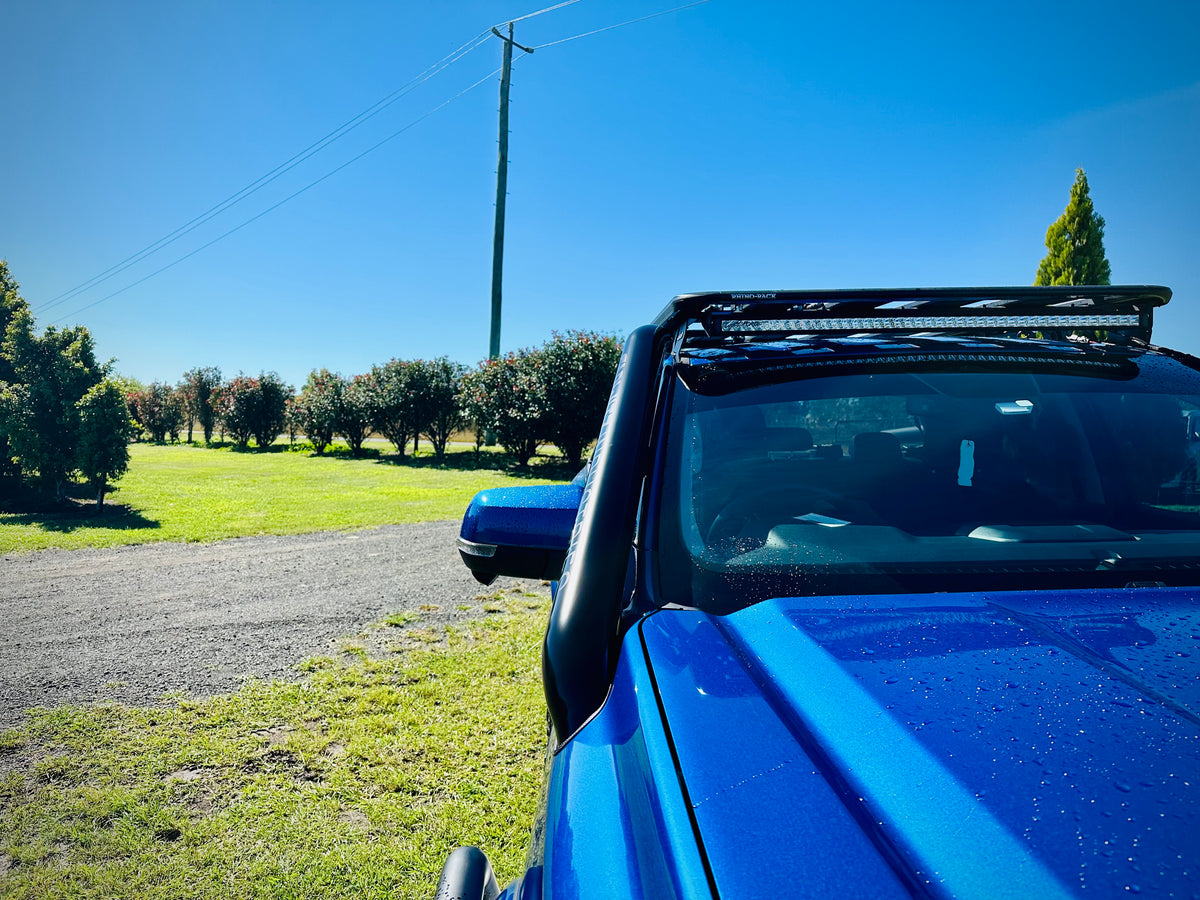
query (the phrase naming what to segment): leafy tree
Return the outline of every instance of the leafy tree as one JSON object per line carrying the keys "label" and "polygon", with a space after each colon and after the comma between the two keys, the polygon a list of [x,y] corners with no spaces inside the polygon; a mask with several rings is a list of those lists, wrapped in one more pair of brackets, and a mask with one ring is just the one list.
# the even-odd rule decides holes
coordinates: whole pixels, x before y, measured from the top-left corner
{"label": "leafy tree", "polygon": [[129,397],[133,418],[149,435],[151,440],[160,443],[168,440],[176,442],[183,417],[181,398],[170,385],[160,382],[153,382],[143,390],[132,393]]}
{"label": "leafy tree", "polygon": [[383,366],[374,366],[369,377],[369,384],[373,395],[373,424],[375,429],[393,443],[400,458],[404,457],[408,441],[414,437],[418,427],[416,420],[416,400],[412,382],[412,363],[394,359]]}
{"label": "leafy tree", "polygon": [[107,366],[97,363],[91,336],[86,328],[47,329],[41,337],[34,334],[32,314],[25,308],[16,311],[8,325],[1,353],[10,369],[11,379],[0,390],[0,421],[9,441],[9,451],[25,473],[35,473],[44,488],[52,489],[58,501],[63,499],[67,483],[76,470],[79,432],[79,402],[89,390],[107,375]]}
{"label": "leafy tree", "polygon": [[285,413],[286,430],[289,438],[289,447],[294,447],[298,435],[303,429],[301,418],[298,405],[298,397],[293,395],[288,398]]}
{"label": "leafy tree", "polygon": [[144,428],[136,413],[136,395],[146,390],[146,385],[135,378],[110,371],[105,380],[114,384],[121,393],[131,420],[132,436],[131,440],[136,441],[142,437]]}
{"label": "leafy tree", "polygon": [[[8,328],[20,312],[28,312],[28,305],[19,293],[19,285],[11,273],[6,260],[0,260],[0,343],[4,340]],[[0,356],[0,382],[8,383],[13,381],[14,372],[11,364],[4,358]]]}
{"label": "leafy tree", "polygon": [[412,365],[415,376],[416,419],[420,429],[429,439],[438,458],[443,458],[449,438],[464,426],[466,421],[460,396],[465,367],[443,357],[429,361],[417,360]]}
{"label": "leafy tree", "polygon": [[542,378],[540,353],[525,349],[500,358],[483,361],[473,378],[469,379],[464,394],[464,403],[479,428],[493,431],[501,445],[523,465],[536,453],[539,444],[544,441],[547,429],[545,419],[545,384]]}
{"label": "leafy tree", "polygon": [[544,383],[545,399],[545,436],[559,448],[573,467],[579,465],[584,448],[598,436],[621,352],[621,344],[615,337],[601,335],[594,332],[571,331],[564,334],[556,334],[540,351],[540,377]]}
{"label": "leafy tree", "polygon": [[1111,271],[1103,247],[1104,219],[1094,211],[1085,171],[1077,168],[1075,181],[1071,188],[1069,201],[1063,213],[1048,229],[1045,240],[1047,255],[1039,265],[1034,285],[1106,285],[1110,283]]}
{"label": "leafy tree", "polygon": [[312,444],[316,454],[321,455],[329,445],[338,431],[342,409],[342,395],[344,384],[341,377],[324,369],[310,373],[296,401],[295,407],[299,428]]}
{"label": "leafy tree", "polygon": [[254,433],[255,407],[258,401],[258,387],[257,380],[247,376],[241,375],[223,384],[218,393],[216,402],[221,426],[239,449],[247,449]]}
{"label": "leafy tree", "polygon": [[285,429],[287,401],[293,390],[283,382],[275,372],[261,374],[256,378],[240,375],[221,387],[217,401],[223,426],[240,449],[246,449],[252,437],[261,451],[267,449]]}
{"label": "leafy tree", "polygon": [[[28,306],[19,293],[19,285],[11,274],[6,260],[0,260],[0,347],[2,347],[8,327],[20,311],[28,311]],[[0,477],[19,474],[19,468],[13,460],[7,431],[2,417],[0,417]],[[14,381],[14,372],[11,364],[0,352],[0,392],[8,384]]]}
{"label": "leafy tree", "polygon": [[134,434],[134,427],[121,388],[114,381],[106,380],[92,386],[77,404],[80,419],[76,466],[96,491],[97,514],[102,510],[104,497],[109,483],[121,477],[127,469],[129,458],[128,444]]}
{"label": "leafy tree", "polygon": [[484,374],[485,364],[481,363],[479,368],[465,372],[461,380],[459,392],[459,404],[466,424],[473,429],[475,436],[475,451],[477,456],[485,442],[486,423],[490,421],[491,400],[487,390],[487,379]]}
{"label": "leafy tree", "polygon": [[188,442],[192,441],[192,420],[198,421],[204,434],[205,443],[210,444],[217,416],[213,398],[221,383],[221,373],[218,367],[196,367],[184,373],[180,389],[186,403],[185,411],[188,417]]}
{"label": "leafy tree", "polygon": [[374,416],[374,391],[370,376],[366,375],[358,375],[343,384],[341,414],[339,420],[339,432],[347,441],[355,458],[361,456],[363,443],[370,432]]}
{"label": "leafy tree", "polygon": [[185,382],[180,382],[175,389],[175,395],[179,404],[181,423],[186,426],[187,436],[187,443],[192,444],[196,420],[196,416],[192,399],[193,391],[192,386]]}
{"label": "leafy tree", "polygon": [[285,431],[286,425],[285,417],[287,400],[293,393],[293,389],[284,383],[275,372],[261,374],[259,379],[260,403],[256,420],[254,424],[254,436],[259,448],[264,449],[268,447]]}
{"label": "leafy tree", "polygon": [[406,383],[409,396],[409,413],[413,444],[413,452],[414,456],[418,453],[420,436],[426,429],[430,408],[428,400],[431,389],[431,372],[424,360],[415,360],[406,362]]}

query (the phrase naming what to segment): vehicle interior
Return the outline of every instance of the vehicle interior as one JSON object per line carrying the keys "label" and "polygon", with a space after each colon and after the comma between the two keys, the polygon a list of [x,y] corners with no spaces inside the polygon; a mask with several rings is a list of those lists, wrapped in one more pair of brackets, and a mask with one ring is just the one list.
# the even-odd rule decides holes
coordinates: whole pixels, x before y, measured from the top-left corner
{"label": "vehicle interior", "polygon": [[[684,550],[695,573],[723,576],[745,594],[747,578],[791,579],[790,593],[858,593],[945,589],[948,578],[984,589],[1081,582],[1080,573],[1105,573],[1103,583],[1170,582],[1174,572],[1194,568],[1200,553],[1200,438],[1200,374],[1171,361],[1158,360],[1129,379],[988,369],[973,372],[909,371],[807,378],[709,396],[678,386],[673,433],[681,437],[672,451],[675,472],[667,477],[663,522],[681,538],[662,546]],[[694,576],[672,580],[703,593],[730,593]]]}

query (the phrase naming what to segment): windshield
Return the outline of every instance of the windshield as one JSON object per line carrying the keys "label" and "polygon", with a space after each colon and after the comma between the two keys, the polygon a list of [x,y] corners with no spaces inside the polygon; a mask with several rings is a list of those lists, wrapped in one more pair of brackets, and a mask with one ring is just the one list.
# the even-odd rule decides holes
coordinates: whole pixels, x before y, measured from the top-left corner
{"label": "windshield", "polygon": [[706,396],[677,381],[668,433],[667,461],[659,520],[661,600],[724,613],[772,596],[1085,587],[1200,583],[1200,375],[1175,361],[1146,354],[1118,378],[1005,370],[958,372],[915,370],[812,378]]}

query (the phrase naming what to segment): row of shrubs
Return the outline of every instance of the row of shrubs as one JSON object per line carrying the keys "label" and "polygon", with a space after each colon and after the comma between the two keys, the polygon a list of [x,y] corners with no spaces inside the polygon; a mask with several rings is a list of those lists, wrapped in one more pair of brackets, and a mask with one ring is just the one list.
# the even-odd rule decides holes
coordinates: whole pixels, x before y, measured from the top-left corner
{"label": "row of shrubs", "polygon": [[477,446],[490,433],[522,465],[544,444],[554,443],[571,464],[578,464],[585,448],[597,436],[621,349],[615,337],[580,331],[557,334],[540,348],[519,351],[471,369],[445,359],[393,361],[348,379],[321,369],[312,373],[298,393],[273,373],[224,379],[214,367],[192,369],[177,386],[155,383],[148,386],[114,375],[111,364],[97,360],[90,332],[84,327],[34,329],[34,318],[4,260],[0,262],[0,503],[32,487],[61,502],[80,477],[93,486],[99,507],[109,483],[121,477],[129,463],[128,443],[140,434],[156,441],[175,440],[186,425],[189,443],[198,425],[209,444],[218,429],[242,448],[270,446],[281,434],[302,435],[322,454],[336,437],[343,437],[357,456],[368,434],[379,433],[393,443],[401,457],[424,436],[441,457],[452,434],[473,427]]}
{"label": "row of shrubs", "polygon": [[586,447],[596,438],[622,347],[616,337],[574,330],[554,337],[539,348],[521,350],[471,369],[447,359],[394,360],[352,377],[314,369],[298,393],[272,372],[223,381],[219,369],[210,367],[188,370],[179,384],[129,385],[126,397],[131,415],[148,440],[174,442],[185,429],[189,443],[198,427],[209,444],[217,431],[243,449],[269,447],[280,435],[303,436],[320,455],[338,438],[343,439],[355,456],[361,455],[366,438],[377,433],[392,443],[401,458],[424,437],[441,458],[452,436],[465,430],[474,431],[477,448],[490,434],[522,465],[544,444],[555,444],[570,464],[578,464]]}

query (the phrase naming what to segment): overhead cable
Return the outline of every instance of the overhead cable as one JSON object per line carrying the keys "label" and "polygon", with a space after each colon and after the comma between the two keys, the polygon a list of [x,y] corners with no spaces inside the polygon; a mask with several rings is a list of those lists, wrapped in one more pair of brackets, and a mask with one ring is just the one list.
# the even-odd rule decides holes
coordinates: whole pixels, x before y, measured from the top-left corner
{"label": "overhead cable", "polygon": [[495,27],[502,25],[511,24],[538,16],[565,7],[581,1],[579,0],[564,0],[566,1],[513,19],[506,20],[500,23],[497,23]]}
{"label": "overhead cable", "polygon": [[[243,222],[168,264],[113,292],[74,311],[71,315],[75,315],[113,298],[188,259],[265,216],[271,212],[314,187],[393,140],[472,90],[499,74],[501,69],[497,68],[478,80],[370,147],[327,173]],[[50,324],[59,324],[70,316],[65,316]]]}
{"label": "overhead cable", "polygon": [[37,307],[35,311],[44,312],[96,286],[178,240],[226,210],[245,199],[313,156],[390,106],[485,42],[491,32],[484,31],[416,76],[412,79],[273,169],[183,225],[111,267]]}
{"label": "overhead cable", "polygon": [[531,49],[537,50],[594,35],[629,25],[645,21],[665,15],[706,4],[710,0],[697,0],[684,5],[612,25],[536,46]]}

